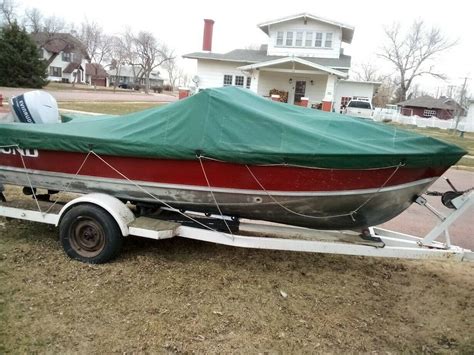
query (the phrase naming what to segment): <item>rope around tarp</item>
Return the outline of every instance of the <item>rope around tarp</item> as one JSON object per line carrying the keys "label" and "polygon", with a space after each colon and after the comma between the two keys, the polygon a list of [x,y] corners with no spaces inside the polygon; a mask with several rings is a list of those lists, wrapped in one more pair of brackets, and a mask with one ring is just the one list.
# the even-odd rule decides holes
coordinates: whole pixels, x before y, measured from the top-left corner
{"label": "rope around tarp", "polygon": [[374,198],[386,185],[393,177],[400,167],[404,166],[404,164],[400,163],[382,185],[377,189],[376,193],[371,195],[368,199],[355,209],[347,213],[335,215],[327,216],[316,216],[304,214],[300,213],[289,208],[277,201],[275,197],[268,192],[252,171],[248,165],[245,165],[250,174],[256,182],[272,201],[282,208],[288,212],[301,217],[313,219],[321,219],[334,218],[350,216],[355,223],[356,220],[354,216],[362,208]]}
{"label": "rope around tarp", "polygon": [[[306,169],[317,170],[353,170],[351,169],[341,169],[322,167],[314,167],[302,165],[293,164],[285,163],[275,163],[273,164],[252,164],[252,166],[263,167],[290,167]],[[405,163],[399,163],[399,164],[382,167],[366,168],[357,170],[365,170],[369,171],[374,170],[383,170],[387,169],[396,168],[401,164],[405,167]],[[227,161],[202,155],[203,154],[199,153],[197,155],[198,158],[217,162],[226,163],[233,163]]]}

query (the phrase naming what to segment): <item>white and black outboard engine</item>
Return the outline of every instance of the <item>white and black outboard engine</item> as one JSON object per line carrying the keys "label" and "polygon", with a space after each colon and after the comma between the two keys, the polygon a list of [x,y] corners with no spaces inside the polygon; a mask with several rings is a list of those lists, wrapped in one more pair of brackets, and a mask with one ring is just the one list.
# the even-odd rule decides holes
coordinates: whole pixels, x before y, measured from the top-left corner
{"label": "white and black outboard engine", "polygon": [[47,92],[36,90],[37,91],[32,91],[10,98],[10,105],[14,122],[39,124],[60,123],[60,117],[57,103],[53,96]]}
{"label": "white and black outboard engine", "polygon": [[[53,96],[48,93],[43,91],[35,90],[11,98],[10,101],[11,113],[6,116],[3,120],[7,122],[14,122],[34,124],[48,124],[61,122],[57,103]],[[29,187],[25,187],[23,192],[28,195],[35,193],[36,198],[44,197],[44,199],[49,200],[49,195],[56,192],[48,190],[48,194],[44,195],[36,195],[36,189],[32,189]],[[3,195],[4,188],[2,184],[0,184],[0,202],[6,201],[4,194]]]}

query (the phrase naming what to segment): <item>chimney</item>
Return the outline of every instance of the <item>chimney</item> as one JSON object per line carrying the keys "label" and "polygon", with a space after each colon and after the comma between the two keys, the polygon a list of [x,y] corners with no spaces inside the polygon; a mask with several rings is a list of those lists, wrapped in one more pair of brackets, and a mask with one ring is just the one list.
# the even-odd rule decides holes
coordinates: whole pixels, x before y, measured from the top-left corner
{"label": "chimney", "polygon": [[204,23],[203,42],[203,48],[202,46],[203,51],[206,51],[211,52],[212,48],[212,42],[213,30],[214,20],[210,19],[204,19],[205,25]]}

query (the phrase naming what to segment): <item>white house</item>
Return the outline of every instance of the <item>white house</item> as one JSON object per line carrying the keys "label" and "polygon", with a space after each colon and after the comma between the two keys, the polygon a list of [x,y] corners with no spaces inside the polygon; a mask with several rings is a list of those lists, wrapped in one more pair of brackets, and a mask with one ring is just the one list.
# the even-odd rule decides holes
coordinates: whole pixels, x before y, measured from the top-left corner
{"label": "white house", "polygon": [[66,82],[86,83],[86,77],[85,72],[86,68],[86,64],[90,59],[86,49],[82,42],[72,35],[68,33],[60,33],[50,34],[41,32],[31,34],[32,38],[38,46],[40,58],[44,59],[48,65],[47,69],[49,81]]}
{"label": "white house", "polygon": [[212,52],[212,33],[214,20],[205,20],[203,47],[203,52],[188,53],[182,57],[197,60],[197,75],[194,80],[199,89],[232,85],[245,87],[267,98],[273,89],[287,93],[288,98],[287,102],[293,104],[301,104],[305,102],[304,98],[308,99],[310,105],[328,111],[332,110],[339,111],[352,96],[362,96],[372,98],[374,91],[380,83],[347,81],[348,74],[351,64],[351,57],[343,54],[342,43],[351,44],[355,29],[349,25],[304,13],[262,23],[257,26],[268,36],[268,43],[261,46],[258,50],[238,49],[222,54]]}

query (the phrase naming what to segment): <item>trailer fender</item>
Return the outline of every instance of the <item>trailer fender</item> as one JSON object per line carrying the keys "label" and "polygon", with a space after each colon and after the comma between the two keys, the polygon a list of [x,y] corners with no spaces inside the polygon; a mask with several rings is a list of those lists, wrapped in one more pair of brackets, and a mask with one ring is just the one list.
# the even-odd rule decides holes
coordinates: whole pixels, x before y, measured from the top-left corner
{"label": "trailer fender", "polygon": [[135,220],[135,218],[131,210],[122,202],[118,199],[110,195],[99,193],[91,193],[75,199],[66,204],[60,211],[58,220],[55,226],[59,226],[60,223],[65,212],[77,205],[86,203],[95,205],[105,210],[113,217],[120,229],[123,236],[129,236],[129,230],[128,225]]}

